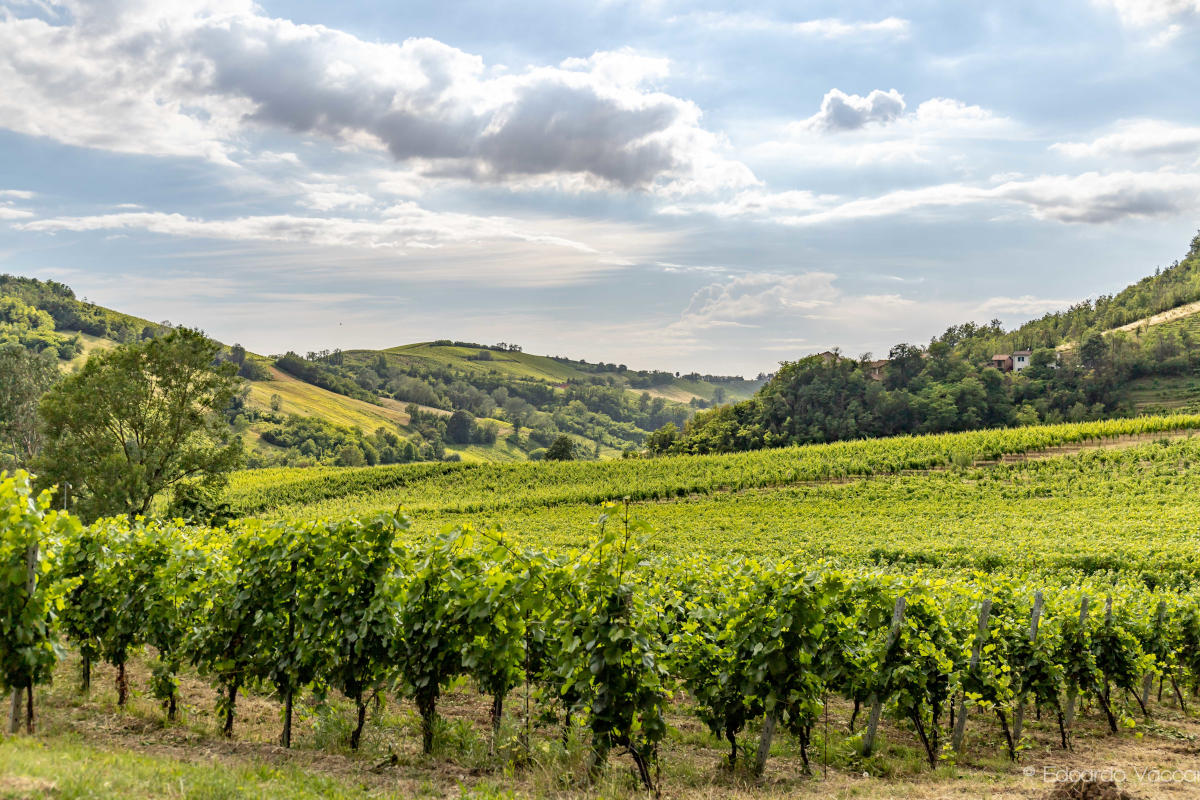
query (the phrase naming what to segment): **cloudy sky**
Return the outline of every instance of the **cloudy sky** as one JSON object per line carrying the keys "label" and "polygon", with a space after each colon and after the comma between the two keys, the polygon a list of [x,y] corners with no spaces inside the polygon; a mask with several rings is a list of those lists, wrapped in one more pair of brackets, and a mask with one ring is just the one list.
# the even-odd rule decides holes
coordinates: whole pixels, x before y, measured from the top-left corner
{"label": "cloudy sky", "polygon": [[1200,217],[1200,0],[738,3],[596,0],[341,2],[266,0],[0,0],[0,271],[64,280],[89,299],[143,316],[192,325],[264,353],[332,347],[379,347],[437,338],[520,342],[527,350],[671,369],[750,374],[828,347],[882,354],[896,341],[926,341],[952,323],[998,317],[1010,324],[1122,286],[1183,255]]}

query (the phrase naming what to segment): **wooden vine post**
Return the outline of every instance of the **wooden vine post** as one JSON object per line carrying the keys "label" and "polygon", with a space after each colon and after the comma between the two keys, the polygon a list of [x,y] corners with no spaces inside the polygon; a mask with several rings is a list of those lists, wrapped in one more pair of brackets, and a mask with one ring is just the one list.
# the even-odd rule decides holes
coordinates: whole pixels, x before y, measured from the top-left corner
{"label": "wooden vine post", "polygon": [[[1078,685],[1073,681],[1068,688],[1067,697],[1067,705],[1065,711],[1065,725],[1068,731],[1072,726],[1075,715],[1079,689]],[[1089,604],[1089,599],[1086,595],[1081,599],[1079,621],[1081,629],[1085,624],[1088,616]]]}
{"label": "wooden vine post", "polygon": [[[869,757],[873,752],[878,725],[882,711],[883,701],[878,692],[874,691],[869,698],[870,708],[867,728],[862,743],[862,757]],[[895,603],[891,625],[884,653],[885,657],[891,649],[899,635],[907,600],[904,596],[900,596]]]}
{"label": "wooden vine post", "polygon": [[[991,599],[985,599],[982,603],[978,623],[977,633],[972,646],[972,652],[969,664],[969,673],[974,674],[978,669],[981,656],[981,651],[988,632],[988,624],[992,603]],[[957,713],[952,738],[953,748],[956,754],[960,754],[964,743],[967,717],[967,711],[965,691],[960,691],[957,706]]]}
{"label": "wooden vine post", "polygon": [[[34,711],[32,678],[26,687],[14,687],[11,700],[9,732],[13,734],[19,733],[21,718],[21,702],[24,693],[26,701],[26,731],[31,735],[34,731]],[[26,548],[26,602],[31,602],[36,588],[36,575],[38,560],[38,546],[36,541]]]}
{"label": "wooden vine post", "polygon": [[756,754],[755,769],[755,775],[761,775],[765,768],[765,764],[768,757],[776,726],[778,714],[775,710],[767,715],[762,728],[759,743]]}
{"label": "wooden vine post", "polygon": [[[1167,610],[1167,605],[1165,601],[1160,601],[1158,606],[1154,631],[1155,640],[1160,641],[1163,634],[1164,627]],[[1143,707],[1147,709],[1153,684],[1154,672],[1147,672],[1143,679],[1141,698]],[[1159,667],[1165,667],[1165,664]]]}
{"label": "wooden vine post", "polygon": [[[1025,703],[1029,693],[1028,688],[1023,686],[1018,698],[1014,712],[1013,733],[1014,746],[1019,747],[1022,733]],[[1031,643],[1036,643],[1045,598],[1040,590],[1036,592],[1031,617],[1029,638]]]}

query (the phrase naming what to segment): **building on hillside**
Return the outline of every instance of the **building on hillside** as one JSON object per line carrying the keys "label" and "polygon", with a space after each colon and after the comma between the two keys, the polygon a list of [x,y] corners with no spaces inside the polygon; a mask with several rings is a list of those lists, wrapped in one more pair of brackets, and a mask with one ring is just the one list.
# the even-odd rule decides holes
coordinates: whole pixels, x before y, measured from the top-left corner
{"label": "building on hillside", "polygon": [[1012,370],[1018,372],[1029,366],[1032,353],[1030,349],[1014,351],[1012,355]]}
{"label": "building on hillside", "polygon": [[1013,359],[1011,355],[1007,354],[995,354],[990,361],[991,365],[1001,372],[1011,372],[1013,369]]}
{"label": "building on hillside", "polygon": [[876,381],[882,381],[884,377],[886,367],[890,363],[888,359],[884,359],[867,362],[865,370],[867,377]]}

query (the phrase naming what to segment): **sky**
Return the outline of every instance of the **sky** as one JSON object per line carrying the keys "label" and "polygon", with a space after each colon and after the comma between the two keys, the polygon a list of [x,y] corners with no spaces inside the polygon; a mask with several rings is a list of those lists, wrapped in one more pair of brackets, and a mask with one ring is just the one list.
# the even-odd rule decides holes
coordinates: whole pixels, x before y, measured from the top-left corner
{"label": "sky", "polygon": [[1090,0],[974,2],[553,2],[238,0],[0,0],[0,272],[63,280],[89,300],[158,321],[189,325],[260,353],[388,346],[437,339],[520,343],[526,351],[672,370],[751,375],[826,348],[881,357],[895,342],[926,342],[952,324],[998,318],[1010,325],[1122,287],[1184,255],[1200,218],[1200,0]]}

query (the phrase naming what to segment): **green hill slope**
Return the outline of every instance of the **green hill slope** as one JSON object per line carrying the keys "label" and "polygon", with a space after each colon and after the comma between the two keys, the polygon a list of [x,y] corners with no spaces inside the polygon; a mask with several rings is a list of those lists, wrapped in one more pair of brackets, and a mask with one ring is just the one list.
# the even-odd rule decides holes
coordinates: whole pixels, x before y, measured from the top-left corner
{"label": "green hill slope", "polygon": [[761,384],[761,380],[747,380],[731,377],[630,370],[623,365],[602,363],[592,364],[585,361],[531,354],[516,350],[505,350],[463,343],[447,343],[443,341],[408,344],[381,351],[346,351],[346,357],[355,363],[364,363],[382,353],[386,359],[410,363],[425,362],[471,375],[499,377],[548,383],[562,388],[568,382],[609,381],[634,393],[648,392],[651,396],[686,404],[695,400],[707,403],[733,401],[750,397]]}
{"label": "green hill slope", "polygon": [[[529,354],[518,351],[500,351],[433,342],[427,342],[399,346],[382,351],[389,356],[394,355],[402,359],[417,359],[426,360],[445,366],[480,374],[501,374],[516,378],[538,380],[553,383],[562,383],[572,379],[581,379],[585,374],[569,363],[565,363],[549,357]],[[479,360],[480,353],[487,353],[487,360]]]}
{"label": "green hill slope", "polygon": [[[264,357],[230,346],[222,356],[236,362],[247,381],[246,395],[231,416],[259,464],[359,463],[355,449],[371,464],[375,449],[404,449],[365,440],[373,436],[398,437],[414,445],[412,458],[502,462],[534,458],[558,436],[569,436],[581,457],[616,457],[666,422],[682,423],[697,408],[749,397],[761,381],[627,369],[624,365],[587,362],[525,353],[513,345],[491,346],[443,340],[398,346],[384,350],[357,350]],[[0,342],[14,342],[35,350],[54,348],[64,371],[79,369],[91,353],[164,333],[170,323],[156,323],[81,300],[65,283],[0,275]],[[466,435],[452,436],[446,429],[455,411],[470,415]],[[320,422],[296,424],[294,417]]]}

